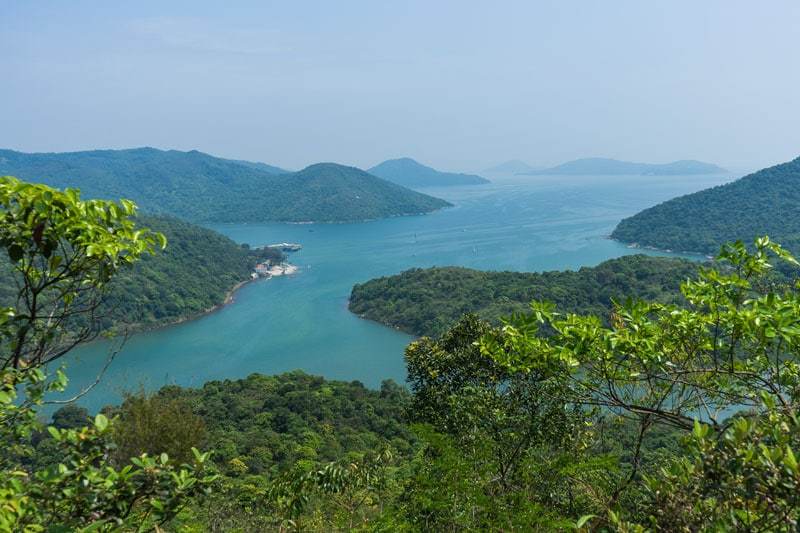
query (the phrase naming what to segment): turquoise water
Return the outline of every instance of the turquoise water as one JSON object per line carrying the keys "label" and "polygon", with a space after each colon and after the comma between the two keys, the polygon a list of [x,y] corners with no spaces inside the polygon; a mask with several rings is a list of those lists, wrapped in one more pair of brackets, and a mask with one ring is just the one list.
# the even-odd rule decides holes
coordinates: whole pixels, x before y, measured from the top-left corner
{"label": "turquoise water", "polygon": [[[194,387],[212,379],[239,378],[254,372],[271,374],[298,369],[336,379],[357,380],[374,387],[387,378],[404,381],[403,349],[413,337],[356,317],[347,311],[347,299],[353,284],[414,267],[455,265],[492,270],[538,271],[592,266],[607,259],[637,252],[606,238],[620,219],[664,200],[731,180],[734,176],[604,177],[519,177],[481,186],[433,189],[424,191],[452,202],[456,206],[430,215],[348,224],[287,225],[283,224],[212,226],[237,241],[257,245],[286,241],[302,243],[303,250],[291,255],[291,261],[302,269],[298,275],[250,283],[237,292],[234,303],[198,320],[130,337],[98,385],[80,401],[92,410],[118,400],[123,391],[174,384]],[[72,393],[94,380],[112,346],[109,342],[97,342],[79,349],[67,361]]]}

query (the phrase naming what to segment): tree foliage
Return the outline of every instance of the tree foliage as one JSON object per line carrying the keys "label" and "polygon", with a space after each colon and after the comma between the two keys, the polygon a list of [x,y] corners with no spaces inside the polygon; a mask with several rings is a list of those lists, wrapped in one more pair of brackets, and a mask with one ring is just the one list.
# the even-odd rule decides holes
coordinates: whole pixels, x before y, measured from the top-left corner
{"label": "tree foliage", "polygon": [[108,410],[119,419],[112,432],[115,448],[113,456],[117,462],[123,463],[134,457],[144,454],[159,456],[164,453],[180,463],[190,462],[195,448],[200,448],[205,444],[206,432],[205,422],[198,416],[193,413],[189,403],[179,398],[172,398],[156,395],[149,395],[142,391],[137,394],[128,394],[120,408]]}
{"label": "tree foliage", "polygon": [[[792,465],[798,436],[796,419],[800,387],[800,294],[792,284],[779,287],[758,283],[772,268],[770,256],[797,266],[796,260],[782,248],[765,237],[755,241],[753,254],[740,242],[724,247],[719,259],[732,265],[727,271],[702,270],[698,279],[685,282],[681,288],[688,305],[680,306],[630,300],[616,307],[612,323],[606,327],[597,317],[555,313],[552,304],[534,303],[530,314],[509,320],[499,334],[485,336],[481,342],[482,352],[511,371],[545,373],[565,379],[576,403],[595,405],[635,420],[639,427],[639,443],[655,422],[694,432],[688,456],[650,484],[656,503],[647,519],[669,531],[671,521],[682,515],[688,530],[697,526],[754,531],[794,530],[799,517],[795,496],[800,488],[800,478]],[[635,468],[623,489],[638,481],[639,458],[637,453]],[[616,512],[621,491],[615,491],[606,506]],[[545,325],[550,335],[537,334]]]}
{"label": "tree foliage", "polygon": [[166,522],[194,495],[205,491],[214,478],[202,473],[208,456],[194,449],[191,466],[176,468],[165,454],[155,459],[145,454],[118,468],[109,463],[111,421],[100,413],[84,427],[76,427],[76,413],[59,418],[65,427],[48,427],[49,439],[55,445],[58,461],[38,469],[30,459],[35,452],[33,438],[41,429],[37,414],[46,394],[64,390],[68,379],[60,370],[49,380],[45,366],[94,334],[90,324],[76,331],[73,320],[79,318],[91,320],[100,299],[114,274],[165,241],[164,236],[137,228],[132,219],[136,206],[130,202],[82,201],[75,190],[57,191],[41,185],[28,184],[11,177],[0,178],[0,244],[7,253],[19,283],[14,307],[4,308],[0,321],[3,360],[0,369],[0,443],[5,451],[0,456],[0,531],[41,531],[110,530],[126,524],[145,527]]}
{"label": "tree foliage", "polygon": [[724,243],[740,240],[747,242],[759,235],[767,234],[794,253],[800,252],[798,237],[800,233],[800,219],[800,157],[792,161],[761,170],[730,183],[676,198],[644,210],[629,218],[622,220],[612,233],[612,238],[625,242],[665,249],[716,254]]}
{"label": "tree foliage", "polygon": [[438,336],[444,334],[463,314],[474,313],[494,324],[499,324],[501,317],[525,311],[532,300],[553,301],[559,310],[594,314],[608,319],[612,306],[612,299],[633,295],[650,300],[669,302],[679,301],[679,283],[697,274],[697,264],[685,260],[634,255],[607,261],[595,267],[585,267],[575,271],[558,271],[539,273],[487,272],[455,267],[412,269],[397,275],[375,279],[353,287],[349,304],[350,310],[362,316],[416,335]]}
{"label": "tree foliage", "polygon": [[4,310],[0,351],[4,354],[0,367],[16,369],[44,364],[60,357],[76,345],[96,335],[97,309],[112,277],[119,269],[134,262],[143,254],[152,253],[157,244],[164,248],[166,240],[163,235],[136,228],[132,219],[136,209],[134,204],[124,200],[118,203],[98,200],[81,201],[76,190],[57,191],[45,186],[22,182],[12,177],[2,177],[0,181],[0,205],[3,211],[0,226],[0,245],[7,251],[16,284],[13,306]]}

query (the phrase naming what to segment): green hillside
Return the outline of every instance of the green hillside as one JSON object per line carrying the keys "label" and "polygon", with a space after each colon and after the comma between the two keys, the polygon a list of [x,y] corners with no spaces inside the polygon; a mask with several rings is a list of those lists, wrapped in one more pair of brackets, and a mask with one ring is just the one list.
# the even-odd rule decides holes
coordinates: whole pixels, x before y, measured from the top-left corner
{"label": "green hillside", "polygon": [[[379,178],[359,169],[331,163],[319,163],[286,176],[282,183],[285,188],[285,198],[291,198],[290,202],[277,202],[269,209],[273,219],[287,221],[321,221],[326,222],[367,220],[387,217],[427,213],[451,205],[443,200],[419,193]],[[229,208],[235,209],[235,203]]]}
{"label": "green hillside", "polygon": [[[224,302],[229,291],[239,283],[248,279],[256,263],[264,259],[281,260],[283,254],[274,250],[251,250],[214,231],[167,216],[138,216],[140,225],[162,233],[167,237],[168,247],[152,256],[145,256],[130,269],[121,271],[112,282],[109,293],[98,312],[100,328],[105,330],[115,327],[137,329],[155,327],[194,317]],[[3,268],[0,277],[0,301],[7,303],[13,301],[15,284],[8,269],[8,264],[3,256]]]}
{"label": "green hillside", "polygon": [[25,180],[41,182],[57,188],[78,187],[84,198],[130,198],[146,212],[165,213],[196,222],[227,222],[234,223],[276,221],[298,222],[303,221],[329,222],[352,221],[429,212],[447,205],[444,201],[391,184],[358,169],[332,164],[313,165],[297,173],[280,173],[282,169],[261,164],[247,163],[218,158],[199,152],[163,151],[151,148],[104,150],[83,152],[29,154],[0,149],[0,175],[13,175]]}
{"label": "green hillside", "polygon": [[458,173],[442,172],[422,164],[410,158],[400,158],[385,161],[369,169],[368,172],[374,175],[405,187],[471,185],[489,183],[486,179],[476,175]]}
{"label": "green hillside", "polygon": [[554,167],[526,172],[524,174],[539,175],[685,175],[726,173],[726,170],[716,165],[693,160],[684,160],[663,164],[638,163],[605,158],[583,158],[561,164]]}
{"label": "green hillside", "polygon": [[696,273],[697,265],[687,260],[634,255],[607,261],[595,267],[585,267],[575,271],[556,271],[540,273],[489,272],[457,267],[442,267],[423,269],[412,269],[397,275],[375,279],[353,287],[348,309],[361,316],[416,335],[438,336],[465,314],[471,312],[496,324],[500,317],[527,310],[531,300],[545,300],[554,302],[560,311],[591,313],[607,316],[612,298],[637,297],[669,301],[676,298],[680,283]]}
{"label": "green hillside", "polygon": [[721,244],[740,239],[748,243],[758,236],[767,235],[796,252],[800,251],[800,157],[792,161],[761,170],[730,183],[673,199],[645,210],[620,222],[612,234],[612,238],[625,242],[665,249],[700,252],[711,254],[718,252]]}

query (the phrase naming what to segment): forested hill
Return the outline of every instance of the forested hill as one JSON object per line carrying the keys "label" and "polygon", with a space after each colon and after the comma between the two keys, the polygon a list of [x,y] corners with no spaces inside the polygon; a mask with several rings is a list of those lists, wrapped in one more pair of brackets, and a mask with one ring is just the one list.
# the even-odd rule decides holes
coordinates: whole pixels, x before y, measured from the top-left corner
{"label": "forested hill", "polygon": [[[288,191],[283,195],[278,191],[278,197],[291,198],[288,203],[279,202],[271,208],[276,220],[295,221],[309,220],[329,222],[366,220],[386,217],[427,213],[451,205],[443,200],[419,193],[377,177],[357,168],[330,163],[319,163],[292,174],[287,175],[283,183]],[[235,203],[229,208],[235,209]]]}
{"label": "forested hill", "polygon": [[484,178],[476,175],[459,173],[443,172],[421,164],[410,158],[400,158],[385,161],[369,169],[368,172],[374,175],[397,184],[408,187],[447,186],[484,184],[490,182]]}
{"label": "forested hill", "polygon": [[115,324],[133,324],[140,327],[155,326],[194,317],[224,302],[229,291],[242,281],[248,280],[257,262],[267,259],[279,261],[285,257],[280,251],[269,249],[251,250],[212,230],[166,216],[140,216],[139,224],[164,234],[167,238],[167,247],[152,256],[145,256],[129,270],[115,277],[106,305],[109,317],[103,325],[109,327]]}
{"label": "forested hill", "polygon": [[[138,216],[138,224],[164,234],[168,240],[167,249],[158,251],[154,256],[145,255],[129,270],[121,270],[112,282],[110,291],[98,313],[101,329],[122,328],[139,329],[160,326],[196,316],[224,302],[229,291],[239,283],[248,279],[256,263],[263,259],[281,260],[284,256],[276,250],[251,250],[214,231],[170,217],[160,216]],[[7,259],[3,256],[0,278],[0,301],[11,302],[15,285],[9,274]]]}
{"label": "forested hill", "polygon": [[608,316],[611,299],[632,296],[671,302],[678,297],[680,283],[696,274],[698,264],[682,259],[632,255],[604,262],[595,267],[584,267],[577,271],[556,271],[540,273],[489,272],[457,267],[441,267],[409,270],[400,274],[376,279],[353,287],[348,308],[358,315],[416,335],[438,336],[464,314],[473,313],[494,322],[515,312],[526,311],[531,300],[551,300],[560,311],[598,314]]}
{"label": "forested hill", "polygon": [[355,168],[331,164],[313,165],[297,173],[282,173],[282,169],[266,165],[221,159],[199,152],[164,151],[151,148],[105,150],[82,152],[29,154],[0,149],[0,175],[12,175],[28,181],[41,182],[57,188],[75,187],[80,189],[84,198],[131,198],[146,212],[169,214],[196,222],[223,222],[306,221],[329,222],[352,221],[428,212],[449,205],[444,201],[392,184]]}
{"label": "forested hill", "polygon": [[711,254],[718,252],[722,243],[740,240],[751,242],[756,237],[766,234],[795,252],[800,252],[800,157],[792,161],[761,170],[730,183],[673,199],[645,210],[620,222],[612,234],[612,238],[625,242],[665,249],[700,252]]}
{"label": "forested hill", "polygon": [[585,158],[564,163],[554,167],[526,172],[524,174],[545,175],[685,175],[726,173],[725,169],[713,164],[692,160],[684,160],[663,164],[638,163],[605,158]]}

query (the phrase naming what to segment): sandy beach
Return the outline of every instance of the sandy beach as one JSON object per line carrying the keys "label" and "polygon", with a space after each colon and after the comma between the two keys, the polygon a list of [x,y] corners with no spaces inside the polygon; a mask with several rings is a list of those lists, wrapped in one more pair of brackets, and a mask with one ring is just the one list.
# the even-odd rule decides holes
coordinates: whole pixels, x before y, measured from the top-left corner
{"label": "sandy beach", "polygon": [[297,266],[287,263],[282,264],[273,266],[267,271],[268,275],[273,277],[276,276],[288,275],[295,274],[299,270]]}

